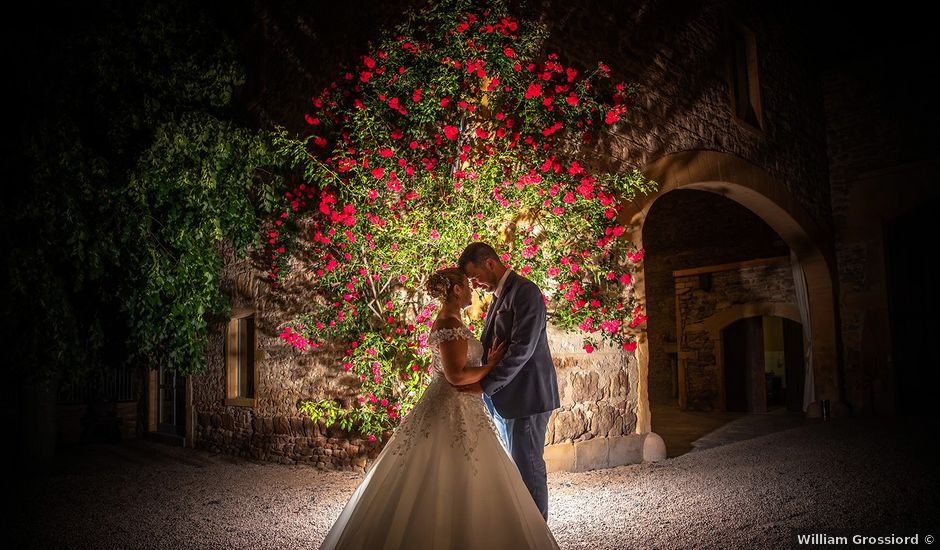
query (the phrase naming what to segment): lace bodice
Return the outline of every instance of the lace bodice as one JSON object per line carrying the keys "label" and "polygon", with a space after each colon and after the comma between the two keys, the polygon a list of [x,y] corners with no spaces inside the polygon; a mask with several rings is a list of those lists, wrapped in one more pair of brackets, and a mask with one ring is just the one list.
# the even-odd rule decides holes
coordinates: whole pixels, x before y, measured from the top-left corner
{"label": "lace bodice", "polygon": [[496,433],[495,425],[486,411],[480,394],[459,391],[448,382],[443,374],[440,352],[438,344],[443,341],[464,339],[468,341],[467,366],[480,367],[483,354],[483,345],[466,326],[456,328],[445,328],[432,331],[427,338],[427,345],[431,352],[433,379],[416,405],[404,418],[386,448],[391,454],[407,456],[415,446],[434,435],[435,439],[449,439],[452,447],[461,449],[466,459],[473,463],[473,473],[477,472],[478,457],[473,452],[482,431],[488,431],[491,435]]}
{"label": "lace bodice", "polygon": [[436,374],[443,374],[440,352],[438,344],[443,341],[462,339],[467,339],[468,347],[466,367],[478,367],[482,365],[483,348],[482,344],[467,327],[462,326],[455,328],[444,328],[432,331],[428,337],[427,343],[432,355],[432,367]]}

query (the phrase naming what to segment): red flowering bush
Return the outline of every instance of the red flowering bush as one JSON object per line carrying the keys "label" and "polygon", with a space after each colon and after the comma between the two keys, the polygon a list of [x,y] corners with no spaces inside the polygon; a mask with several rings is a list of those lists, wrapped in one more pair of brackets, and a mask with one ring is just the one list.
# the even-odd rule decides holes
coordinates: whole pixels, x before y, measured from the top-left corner
{"label": "red flowering bush", "polygon": [[[322,400],[303,403],[302,411],[380,439],[388,434],[418,398],[428,382],[427,332],[433,319],[435,303],[421,291],[426,278],[437,269],[454,264],[465,244],[479,240],[494,244],[507,264],[542,287],[554,325],[584,331],[587,353],[602,339],[632,351],[631,331],[646,319],[632,298],[632,273],[644,254],[620,237],[625,229],[617,222],[621,202],[654,186],[638,170],[610,174],[592,170],[583,153],[611,124],[621,124],[635,106],[637,87],[611,83],[607,66],[566,67],[555,54],[543,54],[546,29],[538,23],[514,19],[499,1],[483,10],[468,0],[437,2],[417,13],[312,98],[305,117],[312,134],[306,148],[284,141],[284,150],[303,168],[305,181],[285,194],[288,204],[267,237],[272,250],[271,282],[278,289],[288,268],[287,258],[302,251],[320,299],[306,314],[287,323],[281,336],[300,350],[315,349],[327,342],[346,342],[348,349],[336,369],[357,375],[361,384],[356,404]],[[312,221],[310,233],[298,234],[302,216]],[[484,323],[469,319],[478,332]]]}

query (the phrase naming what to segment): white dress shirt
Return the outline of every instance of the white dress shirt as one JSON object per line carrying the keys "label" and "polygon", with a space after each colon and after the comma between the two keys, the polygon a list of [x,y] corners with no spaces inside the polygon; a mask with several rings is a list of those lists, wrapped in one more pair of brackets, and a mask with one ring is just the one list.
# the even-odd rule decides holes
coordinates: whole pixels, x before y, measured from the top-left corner
{"label": "white dress shirt", "polygon": [[499,281],[496,290],[494,291],[494,295],[499,298],[500,293],[511,270],[507,269]]}

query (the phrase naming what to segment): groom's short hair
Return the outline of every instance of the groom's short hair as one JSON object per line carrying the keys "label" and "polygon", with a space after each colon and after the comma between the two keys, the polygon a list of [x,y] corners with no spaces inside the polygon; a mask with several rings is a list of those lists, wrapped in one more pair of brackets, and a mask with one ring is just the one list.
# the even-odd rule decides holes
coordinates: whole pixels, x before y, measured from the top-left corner
{"label": "groom's short hair", "polygon": [[465,271],[467,264],[471,262],[478,266],[482,266],[486,259],[492,259],[497,262],[501,262],[501,260],[492,246],[484,242],[475,242],[468,245],[463,251],[458,261],[458,267],[461,271]]}

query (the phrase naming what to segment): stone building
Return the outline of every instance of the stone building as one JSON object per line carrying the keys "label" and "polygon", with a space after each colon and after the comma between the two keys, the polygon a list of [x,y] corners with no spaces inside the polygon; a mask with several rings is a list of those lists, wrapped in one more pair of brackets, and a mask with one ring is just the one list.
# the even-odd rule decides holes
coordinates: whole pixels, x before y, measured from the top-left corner
{"label": "stone building", "polygon": [[[649,318],[634,356],[603,348],[588,356],[581,348],[579,336],[550,329],[563,403],[550,422],[545,451],[552,469],[582,470],[662,458],[663,442],[652,429],[656,408],[673,407],[681,410],[763,412],[779,409],[819,417],[826,405],[831,415],[915,413],[923,399],[924,364],[940,364],[928,345],[929,303],[902,288],[927,282],[914,264],[916,236],[927,234],[927,216],[938,199],[932,185],[934,138],[919,130],[918,117],[929,107],[910,89],[887,86],[895,70],[917,64],[904,48],[886,49],[880,59],[853,47],[863,42],[829,27],[845,15],[816,12],[784,3],[613,2],[598,11],[592,2],[545,2],[543,7],[552,28],[550,48],[571,61],[605,60],[617,76],[644,85],[643,112],[624,133],[608,137],[597,151],[597,159],[612,169],[638,165],[660,185],[656,193],[631,201],[622,219],[628,238],[646,251],[635,285]],[[268,293],[263,259],[237,259],[227,250],[224,284],[234,306],[230,318],[217,321],[209,343],[207,373],[182,381],[153,370],[145,391],[145,432],[169,432],[183,444],[266,460],[334,468],[363,468],[379,446],[304,418],[297,410],[298,401],[322,395],[342,395],[350,381],[338,378],[331,349],[301,355],[277,337],[277,326],[304,308],[301,275],[291,283],[297,291],[282,297]],[[360,52],[382,22],[400,13],[400,7],[349,3],[315,14],[295,5],[260,3],[251,20],[237,23],[250,72],[244,99],[259,124],[300,125],[302,104],[336,62]],[[236,397],[247,386],[251,398]]]}

